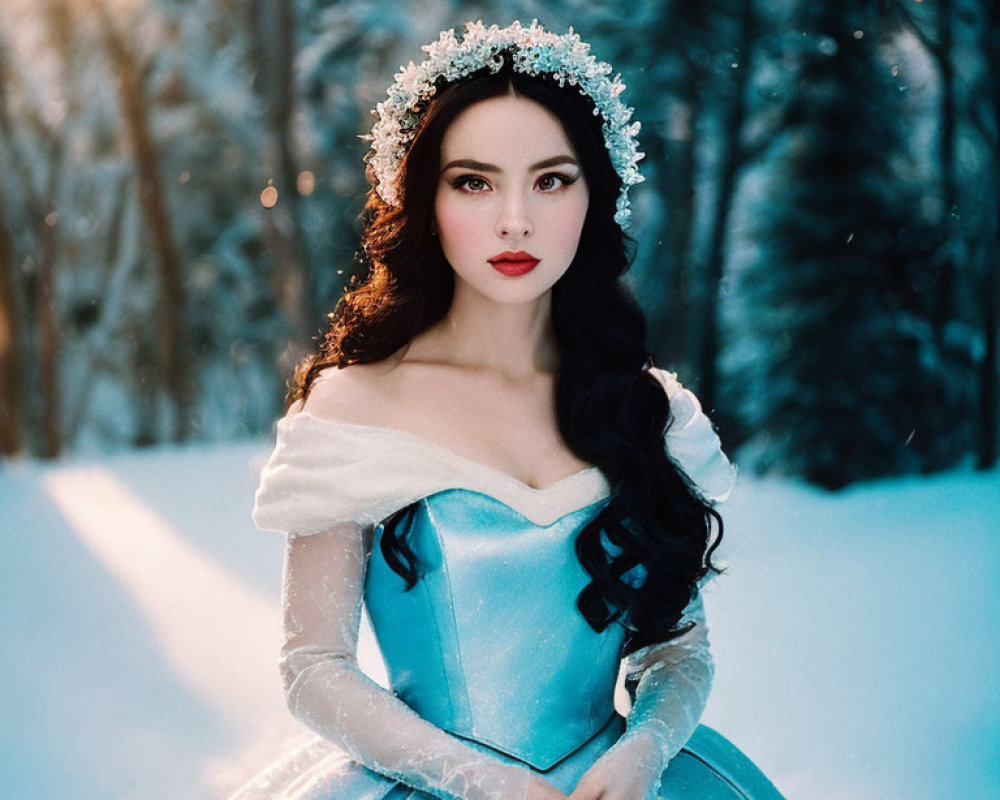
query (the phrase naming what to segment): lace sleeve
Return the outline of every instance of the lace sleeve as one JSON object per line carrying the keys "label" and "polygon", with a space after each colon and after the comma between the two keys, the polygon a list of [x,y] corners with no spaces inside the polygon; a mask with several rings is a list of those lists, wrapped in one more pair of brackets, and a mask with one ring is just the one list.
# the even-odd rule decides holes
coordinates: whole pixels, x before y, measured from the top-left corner
{"label": "lace sleeve", "polygon": [[627,730],[610,750],[630,753],[626,762],[630,770],[637,770],[647,788],[643,800],[651,800],[658,797],[662,773],[694,732],[707,702],[714,675],[714,665],[709,645],[702,597],[700,593],[685,609],[680,624],[694,623],[693,627],[684,634],[665,643],[649,645],[630,654],[625,660],[625,685],[632,700],[632,706],[627,718]]}
{"label": "lace sleeve", "polygon": [[[701,588],[684,610],[678,626],[693,625],[686,633],[667,642],[649,645],[630,654],[624,660],[626,688],[632,700],[625,733],[606,755],[609,763],[639,774],[646,789],[644,799],[649,800],[658,797],[662,773],[694,732],[706,705],[714,676],[714,663],[710,650]],[[715,503],[725,502],[734,487],[737,471],[722,450],[718,435],[695,395],[678,381],[676,374],[654,367],[650,371],[662,385],[669,398],[673,421],[665,434],[665,445],[668,453],[698,486],[705,498]],[[644,580],[644,570],[637,570],[636,580]]]}
{"label": "lace sleeve", "polygon": [[297,718],[368,768],[434,796],[451,800],[521,800],[527,796],[530,771],[480,752],[421,718],[398,698],[369,679],[357,666],[356,653],[365,572],[370,541],[369,529],[352,522],[318,534],[306,536],[288,535],[283,593],[285,641],[281,651],[280,665],[288,706]]}
{"label": "lace sleeve", "polygon": [[684,634],[663,644],[654,644],[636,651],[625,658],[626,684],[633,702],[628,718],[628,736],[645,731],[654,735],[660,747],[664,768],[686,742],[697,726],[708,699],[714,675],[714,664],[710,649],[702,596],[698,596],[686,609],[681,620],[681,626],[693,621],[694,626]]}

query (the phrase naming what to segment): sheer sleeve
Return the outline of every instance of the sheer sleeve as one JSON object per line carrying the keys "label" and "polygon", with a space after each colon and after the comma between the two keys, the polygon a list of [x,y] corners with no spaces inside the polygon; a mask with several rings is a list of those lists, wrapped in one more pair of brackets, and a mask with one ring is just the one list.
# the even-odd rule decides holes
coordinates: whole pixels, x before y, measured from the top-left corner
{"label": "sheer sleeve", "polygon": [[[624,660],[625,686],[632,700],[625,733],[606,755],[613,768],[638,772],[646,789],[645,800],[657,797],[663,772],[695,731],[707,702],[714,676],[714,663],[710,649],[701,586],[683,613],[678,626],[693,625],[685,634],[665,642],[649,645],[626,656]],[[681,385],[673,373],[654,368],[652,372],[661,383],[670,400],[673,422],[665,433],[664,444],[669,454],[693,480],[707,500],[716,503],[727,500],[735,482],[737,471],[725,455],[711,421],[704,413],[696,396]]]}
{"label": "sheer sleeve", "polygon": [[707,702],[714,675],[714,664],[709,645],[702,597],[700,593],[685,609],[681,624],[694,623],[693,627],[682,635],[665,643],[650,645],[634,652],[625,658],[625,686],[632,700],[632,706],[627,718],[627,730],[614,747],[632,749],[632,764],[643,776],[648,787],[646,798],[657,798],[662,773],[694,732]]}
{"label": "sheer sleeve", "polygon": [[297,718],[368,768],[439,798],[451,800],[521,800],[527,796],[530,772],[477,750],[421,718],[396,696],[376,684],[357,667],[356,655],[364,579],[370,541],[368,530],[352,522],[315,535],[287,537],[283,605],[285,639],[279,660],[289,708]]}

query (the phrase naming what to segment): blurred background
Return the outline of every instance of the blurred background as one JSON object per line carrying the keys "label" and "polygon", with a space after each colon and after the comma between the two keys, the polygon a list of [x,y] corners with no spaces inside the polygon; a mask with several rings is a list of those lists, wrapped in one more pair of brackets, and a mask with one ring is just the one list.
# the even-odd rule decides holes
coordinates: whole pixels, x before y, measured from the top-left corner
{"label": "blurred background", "polygon": [[642,129],[645,182],[635,189],[637,257],[631,280],[649,315],[652,352],[698,394],[747,468],[783,471],[832,488],[879,475],[929,472],[967,461],[989,467],[997,461],[997,314],[1000,81],[990,66],[1000,62],[999,4],[985,0],[860,0],[833,4],[738,0],[697,2],[452,2],[156,0],[2,0],[0,130],[0,447],[6,455],[54,456],[172,442],[241,439],[270,430],[291,365],[309,350],[357,263],[358,216],[367,187],[361,162],[372,110],[401,63],[422,57],[418,46],[465,19],[538,19],[558,31],[573,23],[599,56],[621,70]]}
{"label": "blurred background", "polygon": [[[791,798],[997,796],[1000,792],[1000,657],[989,641],[1000,630],[997,310],[1000,294],[1000,0],[659,0],[569,0],[492,2],[349,0],[0,0],[0,522],[7,636],[0,680],[26,689],[3,699],[6,797],[217,797],[299,735],[272,695],[266,714],[257,702],[273,683],[280,544],[250,532],[251,494],[292,367],[312,346],[352,273],[365,191],[363,139],[394,72],[443,30],[477,18],[505,25],[517,17],[561,32],[570,25],[622,74],[641,129],[645,182],[632,190],[636,259],[628,280],[647,312],[652,353],[698,394],[745,478],[732,506],[734,589],[719,599],[718,645],[727,656],[708,715],[736,732]],[[236,691],[231,673],[204,680],[233,654],[220,645],[262,636],[260,676]],[[878,673],[849,673],[866,691],[838,699],[840,672],[863,651]],[[196,602],[224,584],[232,590],[221,605],[247,612],[236,622]],[[794,665],[759,633],[801,636]],[[934,643],[934,677],[908,671]],[[828,678],[816,719],[810,669]],[[69,637],[82,662],[54,666]],[[930,697],[940,702],[930,720],[913,709]],[[936,763],[944,742],[961,769]],[[188,770],[175,788],[165,776],[183,762]],[[113,736],[93,739],[92,714]],[[874,745],[897,736],[887,755]]]}

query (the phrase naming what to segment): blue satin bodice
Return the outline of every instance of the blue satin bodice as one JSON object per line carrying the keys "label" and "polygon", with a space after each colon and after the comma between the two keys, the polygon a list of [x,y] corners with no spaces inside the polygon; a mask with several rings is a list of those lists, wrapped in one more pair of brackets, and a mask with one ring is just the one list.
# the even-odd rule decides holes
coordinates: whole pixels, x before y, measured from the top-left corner
{"label": "blue satin bodice", "polygon": [[577,596],[589,580],[574,551],[576,533],[599,513],[606,499],[569,513],[548,525],[538,525],[490,495],[467,489],[446,489],[419,500],[405,527],[407,540],[418,560],[422,579],[408,592],[403,579],[389,567],[381,553],[382,526],[376,527],[363,594],[394,692],[422,717],[451,733],[489,746],[543,770],[559,762],[602,730],[614,715],[613,698],[625,630],[616,624],[597,634],[574,606]]}
{"label": "blue satin bodice", "polygon": [[[300,800],[398,800],[437,797],[525,797],[527,764],[566,796],[605,757],[600,771],[669,768],[661,773],[657,800],[782,800],[771,784],[737,748],[709,728],[697,725],[710,684],[710,661],[702,606],[691,602],[698,631],[676,644],[631,652],[625,661],[633,703],[627,719],[614,712],[613,701],[625,629],[617,623],[596,634],[574,606],[589,579],[574,553],[578,532],[601,512],[613,487],[595,466],[538,490],[498,469],[475,461],[414,433],[389,427],[336,421],[301,410],[279,420],[275,448],[261,474],[253,516],[259,527],[289,533],[284,590],[285,637],[280,663],[289,709],[318,736],[249,783],[237,800],[271,800],[278,796]],[[735,474],[695,396],[666,371],[649,368],[669,397],[673,422],[663,435],[666,449],[708,499],[721,502],[731,491]],[[382,558],[380,523],[404,508],[413,510],[400,523],[419,564],[420,579],[411,591]],[[366,604],[395,695],[388,694],[358,667],[357,649],[362,600]],[[637,566],[621,579],[639,586],[645,577]],[[651,736],[663,756],[652,765]],[[629,733],[650,733],[630,746]]]}

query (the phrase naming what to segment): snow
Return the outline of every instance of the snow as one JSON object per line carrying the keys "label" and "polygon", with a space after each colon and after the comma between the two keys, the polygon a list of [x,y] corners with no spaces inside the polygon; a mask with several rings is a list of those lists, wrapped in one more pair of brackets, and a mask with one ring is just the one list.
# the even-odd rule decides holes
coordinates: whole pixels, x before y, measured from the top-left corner
{"label": "snow", "polygon": [[[0,463],[0,584],[4,588],[0,794],[4,798],[66,797],[159,800],[224,797],[257,769],[309,734],[284,709],[277,669],[282,539],[253,529],[249,516],[256,475],[268,452],[267,442],[147,450],[103,459]],[[1000,473],[963,472],[869,483],[832,495],[793,481],[743,476],[726,507],[726,539],[721,555],[731,568],[705,591],[717,666],[716,684],[703,720],[748,752],[790,800],[922,800],[1000,796],[1000,582]],[[382,681],[368,637],[363,660]]]}

